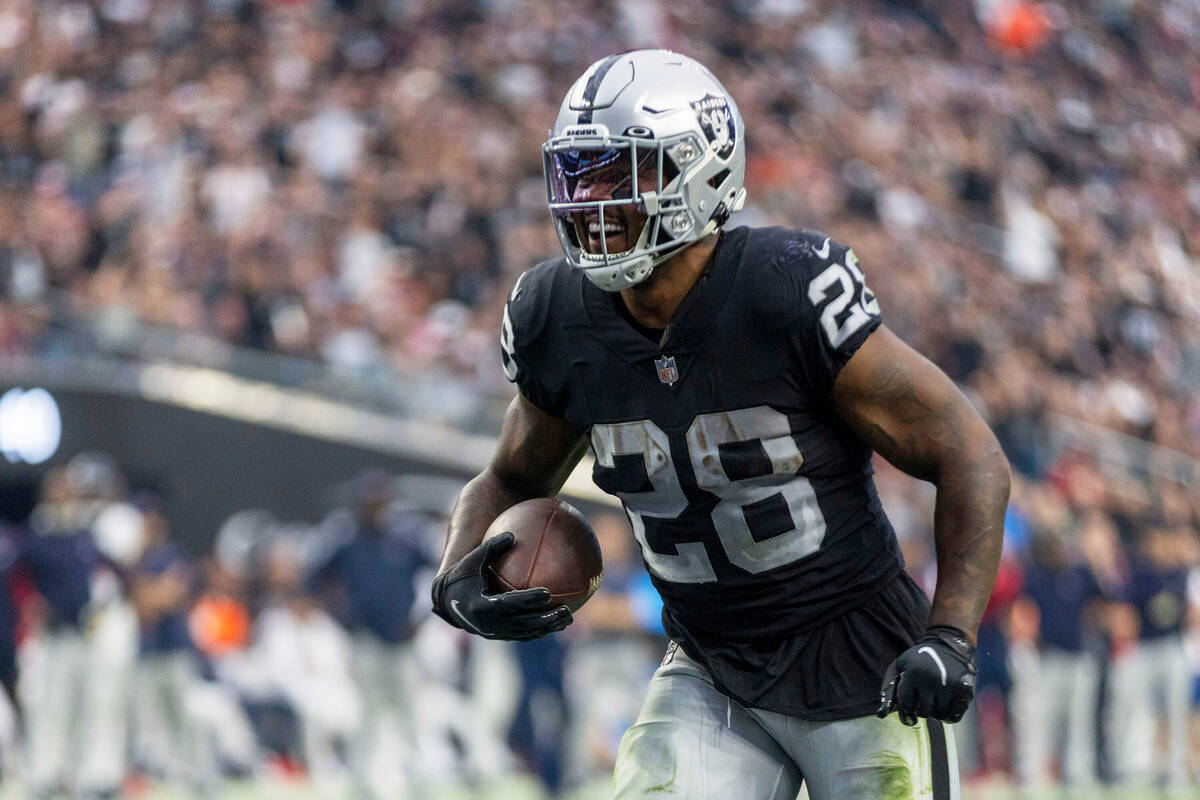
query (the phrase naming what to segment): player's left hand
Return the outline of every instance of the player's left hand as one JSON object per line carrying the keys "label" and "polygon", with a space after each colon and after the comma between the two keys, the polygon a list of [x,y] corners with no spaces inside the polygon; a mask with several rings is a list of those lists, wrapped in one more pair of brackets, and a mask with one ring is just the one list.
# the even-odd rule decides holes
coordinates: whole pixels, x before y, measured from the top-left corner
{"label": "player's left hand", "polygon": [[952,626],[932,626],[925,635],[893,661],[884,674],[880,705],[875,714],[882,719],[895,709],[904,725],[915,725],[918,718],[925,717],[952,723],[961,719],[973,698],[975,685],[976,668],[973,662],[975,650],[963,632]]}

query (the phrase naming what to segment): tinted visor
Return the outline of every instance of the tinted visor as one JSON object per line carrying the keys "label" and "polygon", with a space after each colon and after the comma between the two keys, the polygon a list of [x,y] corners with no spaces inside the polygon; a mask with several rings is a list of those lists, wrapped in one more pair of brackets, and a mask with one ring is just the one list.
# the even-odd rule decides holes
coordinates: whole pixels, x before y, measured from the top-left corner
{"label": "tinted visor", "polygon": [[[545,167],[550,203],[589,202],[575,195],[581,181],[602,184],[605,191],[599,191],[594,194],[606,194],[613,200],[627,200],[638,194],[648,191],[661,191],[657,173],[658,147],[618,142],[617,146],[606,146],[591,148],[548,148],[545,152]],[[633,164],[638,163],[636,187],[635,186]]]}
{"label": "tinted visor", "polygon": [[569,178],[576,178],[590,171],[595,171],[613,165],[620,156],[622,151],[615,148],[603,149],[577,149],[554,151],[553,156],[564,177]]}

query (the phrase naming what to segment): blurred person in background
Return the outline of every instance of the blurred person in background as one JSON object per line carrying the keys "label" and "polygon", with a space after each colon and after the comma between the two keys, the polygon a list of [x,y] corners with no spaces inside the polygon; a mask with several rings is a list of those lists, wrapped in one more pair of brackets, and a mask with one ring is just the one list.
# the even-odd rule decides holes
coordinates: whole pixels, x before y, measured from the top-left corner
{"label": "blurred person in background", "polygon": [[520,686],[515,714],[508,731],[508,742],[514,754],[524,762],[524,767],[537,778],[550,800],[558,800],[563,797],[567,749],[566,735],[573,721],[565,689],[564,672],[568,643],[560,633],[528,642],[516,642],[512,646],[520,673]]}
{"label": "blurred person in background", "polygon": [[1142,789],[1163,783],[1172,796],[1182,796],[1190,790],[1189,759],[1189,721],[1193,666],[1189,662],[1184,640],[1184,627],[1189,615],[1187,583],[1194,530],[1189,527],[1173,527],[1164,519],[1151,519],[1142,526],[1123,599],[1131,610],[1125,614],[1136,631],[1136,645],[1114,665],[1112,681],[1110,742],[1117,779],[1123,785]]}
{"label": "blurred person in background", "polygon": [[142,533],[137,511],[114,503],[121,491],[121,478],[111,458],[101,453],[83,453],[72,458],[64,468],[47,471],[40,503],[33,513],[18,558],[42,600],[43,620],[24,665],[22,694],[28,699],[29,782],[34,795],[48,797],[66,789],[90,797],[113,797],[118,793],[125,774],[130,682],[136,650],[136,618],[125,597],[125,571],[139,553]]}
{"label": "blurred person in background", "polygon": [[576,618],[577,626],[569,632],[514,645],[523,680],[521,699],[509,738],[515,752],[526,760],[552,798],[603,773],[611,776],[621,735],[636,718],[642,698],[629,687],[643,685],[659,661],[666,639],[661,620],[662,603],[641,564],[627,518],[609,510],[589,516],[603,557],[603,581]]}
{"label": "blurred person in background", "polygon": [[569,640],[566,678],[572,707],[572,718],[570,782],[577,784],[612,775],[621,737],[635,719],[643,698],[629,687],[643,686],[659,662],[666,638],[661,619],[662,603],[643,568],[627,518],[617,512],[608,510],[588,515],[601,547],[604,571],[601,586],[578,613]]}
{"label": "blurred person in background", "polygon": [[286,703],[299,724],[300,755],[311,779],[324,788],[342,786],[350,771],[345,759],[363,716],[362,700],[352,676],[350,639],[344,629],[321,607],[304,582],[306,565],[297,543],[281,536],[268,546],[263,563],[267,603],[255,621],[253,655],[263,673],[267,697],[275,697]]}
{"label": "blurred person in background", "polygon": [[420,749],[423,773],[430,784],[450,784],[463,782],[477,790],[510,778],[521,766],[507,743],[521,696],[523,679],[512,643],[480,640],[435,619],[429,619],[419,626],[414,641],[414,653],[421,668],[422,681],[415,705],[421,733]]}
{"label": "blurred person in background", "polygon": [[0,700],[0,782],[8,779],[18,755],[17,744],[26,742],[22,735],[25,722],[19,695],[18,638],[21,631],[21,600],[29,599],[18,592],[27,593],[27,577],[21,573],[18,563],[21,532],[18,526],[0,524],[0,686],[3,690],[3,696]]}
{"label": "blurred person in background", "polygon": [[143,516],[145,536],[144,549],[132,568],[131,595],[138,614],[140,629],[139,657],[134,692],[134,723],[133,750],[137,764],[151,775],[175,786],[186,786],[203,793],[211,790],[213,776],[202,772],[212,764],[201,749],[201,734],[193,717],[191,695],[199,677],[187,620],[195,580],[190,563],[170,537],[170,527],[158,497],[145,491],[134,499]]}
{"label": "blurred person in background", "polygon": [[322,526],[334,545],[327,555],[318,559],[308,579],[309,586],[327,599],[333,612],[350,629],[354,680],[362,697],[362,719],[351,747],[356,792],[365,800],[407,791],[416,797],[421,788],[416,691],[411,641],[415,628],[414,607],[419,576],[433,564],[432,549],[452,503],[447,489],[431,479],[421,483],[410,480],[401,487],[382,471],[370,471],[359,476],[354,483],[352,508],[335,511]]}
{"label": "blurred person in background", "polygon": [[1196,508],[1195,523],[1187,528],[1183,538],[1184,558],[1189,567],[1188,578],[1188,617],[1185,638],[1192,672],[1191,699],[1192,704],[1189,731],[1190,752],[1189,759],[1190,773],[1194,779],[1200,775],[1200,508]]}
{"label": "blurred person in background", "polygon": [[1100,655],[1095,637],[1095,619],[1102,596],[1098,583],[1079,552],[1073,536],[1073,523],[1066,527],[1044,528],[1035,532],[1025,567],[1019,612],[1028,623],[1013,639],[1010,658],[1013,677],[1012,721],[1017,773],[1023,790],[1035,796],[1058,778],[1052,772],[1053,757],[1061,753],[1062,777],[1075,796],[1088,797],[1096,788],[1097,711],[1099,696]]}
{"label": "blurred person in background", "polygon": [[[515,648],[512,642],[483,640],[448,625],[429,612],[428,607],[417,602],[412,611],[416,629],[412,647],[422,685],[413,705],[420,733],[419,749],[424,777],[429,784],[466,782],[474,791],[486,791],[489,785],[509,780],[533,765],[534,759],[522,764],[508,743],[526,684]],[[395,480],[399,509],[426,515],[431,522],[429,552],[432,563],[417,576],[420,594],[428,593],[436,564],[436,554],[444,545],[449,514],[464,483],[460,480],[428,475],[403,475]]]}
{"label": "blurred person in background", "polygon": [[1118,748],[1124,746],[1124,733],[1128,720],[1128,710],[1123,701],[1116,702],[1131,670],[1139,629],[1136,610],[1127,602],[1126,594],[1130,576],[1130,561],[1119,534],[1115,515],[1102,508],[1080,509],[1079,546],[1083,558],[1104,599],[1097,607],[1099,613],[1094,617],[1102,649],[1099,707],[1097,713],[1099,723],[1097,755],[1098,773],[1107,783],[1117,780],[1120,769]]}
{"label": "blurred person in background", "polygon": [[[144,545],[144,518],[138,509],[125,500],[126,489],[123,477],[107,453],[83,453],[67,463],[68,481],[78,484],[83,501],[99,508],[90,530],[100,555],[100,568],[92,573],[87,631],[90,661],[83,706],[85,748],[80,757],[80,782],[87,794],[107,796],[120,789],[130,762],[128,748],[132,710],[132,695],[138,648],[138,624],[136,610],[129,593],[131,571]],[[91,477],[75,478],[79,461],[84,463],[77,470],[84,475],[104,475],[111,468],[111,478],[99,478],[93,485]]]}
{"label": "blurred person in background", "polygon": [[242,702],[240,681],[249,659],[253,621],[247,605],[244,578],[237,570],[217,557],[209,556],[199,560],[197,595],[188,613],[188,630],[200,663],[200,680],[193,688],[190,709],[197,728],[198,746],[197,771],[201,776],[230,774],[241,776],[252,774],[258,767],[260,752],[252,722]]}
{"label": "blurred person in background", "polygon": [[984,611],[978,634],[976,700],[956,730],[963,737],[959,757],[973,779],[982,780],[1007,775],[1012,767],[1011,713],[1009,708],[1012,686],[1010,663],[1010,641],[1021,639],[1023,618],[1017,602],[1024,578],[1019,556],[1027,539],[1027,522],[1020,504],[1022,481],[1015,479],[1014,484],[1017,501],[1009,506],[1005,519],[1004,546],[995,584]]}

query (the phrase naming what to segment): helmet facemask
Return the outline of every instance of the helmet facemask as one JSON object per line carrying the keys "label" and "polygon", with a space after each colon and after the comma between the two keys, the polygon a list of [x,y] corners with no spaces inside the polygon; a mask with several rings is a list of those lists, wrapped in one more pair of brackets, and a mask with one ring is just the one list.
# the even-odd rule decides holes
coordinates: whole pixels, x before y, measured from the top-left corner
{"label": "helmet facemask", "polygon": [[590,125],[567,129],[562,136],[553,136],[543,147],[549,205],[560,241],[568,260],[603,290],[618,291],[645,280],[654,266],[716,227],[696,219],[689,210],[681,178],[710,158],[697,137],[691,133],[661,141],[632,135],[609,135],[603,126]]}

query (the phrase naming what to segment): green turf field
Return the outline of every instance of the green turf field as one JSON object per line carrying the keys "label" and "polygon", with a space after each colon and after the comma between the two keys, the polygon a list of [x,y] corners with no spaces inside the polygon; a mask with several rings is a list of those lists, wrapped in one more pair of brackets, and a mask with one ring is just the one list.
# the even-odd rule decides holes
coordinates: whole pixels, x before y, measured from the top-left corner
{"label": "green turf field", "polygon": [[[319,788],[304,780],[263,780],[229,782],[212,800],[354,800],[346,788]],[[1166,795],[1145,790],[1120,792],[1104,791],[1086,798],[1059,793],[1046,793],[1034,796],[1023,795],[1004,784],[967,787],[963,800],[1077,800],[1163,800],[1200,800],[1200,790],[1182,795]],[[530,778],[514,777],[479,787],[460,785],[444,785],[433,788],[424,800],[549,800]],[[126,795],[133,800],[193,800],[195,796],[187,792],[165,788],[149,787]],[[560,800],[608,800],[606,781],[566,796]],[[23,800],[26,796],[19,786],[9,784],[0,790],[0,800]],[[390,800],[408,800],[401,796]]]}

